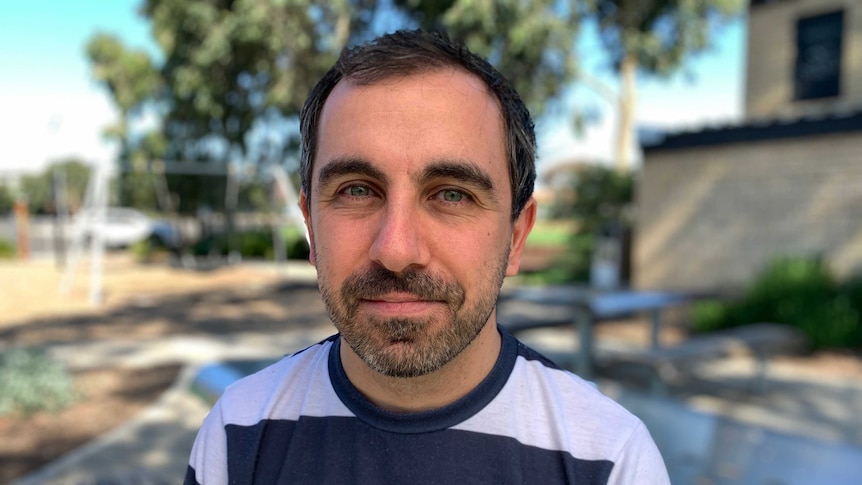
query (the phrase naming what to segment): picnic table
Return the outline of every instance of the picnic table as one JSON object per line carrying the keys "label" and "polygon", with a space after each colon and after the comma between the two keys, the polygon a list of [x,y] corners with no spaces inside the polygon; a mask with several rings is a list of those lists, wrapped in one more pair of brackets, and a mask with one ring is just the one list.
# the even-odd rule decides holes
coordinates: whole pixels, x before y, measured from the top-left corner
{"label": "picnic table", "polygon": [[672,292],[627,290],[611,291],[597,291],[583,287],[564,285],[557,286],[531,287],[517,288],[507,295],[506,300],[567,307],[571,310],[569,316],[563,319],[549,319],[535,318],[507,321],[508,317],[504,314],[499,317],[503,326],[513,332],[529,329],[565,325],[573,325],[578,333],[580,345],[575,364],[576,373],[589,380],[593,375],[594,345],[594,325],[601,321],[624,317],[632,314],[647,312],[650,316],[650,349],[657,349],[662,345],[660,337],[663,321],[662,314],[665,309],[685,303],[691,298],[683,293]]}

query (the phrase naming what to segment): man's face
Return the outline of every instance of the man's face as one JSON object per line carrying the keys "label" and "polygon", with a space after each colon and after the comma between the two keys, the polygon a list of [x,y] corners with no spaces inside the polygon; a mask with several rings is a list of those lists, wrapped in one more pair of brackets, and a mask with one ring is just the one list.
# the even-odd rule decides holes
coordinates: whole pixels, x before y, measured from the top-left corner
{"label": "man's face", "polygon": [[494,318],[496,300],[504,275],[516,273],[522,246],[536,213],[532,200],[514,225],[511,220],[511,195],[501,110],[479,79],[460,70],[445,69],[361,86],[342,80],[331,93],[321,115],[318,149],[311,176],[311,194],[303,194],[302,207],[310,196],[310,212],[305,213],[312,237],[311,262],[317,266],[320,289],[331,318],[349,347],[373,369],[388,376],[413,377],[436,371],[458,356]]}

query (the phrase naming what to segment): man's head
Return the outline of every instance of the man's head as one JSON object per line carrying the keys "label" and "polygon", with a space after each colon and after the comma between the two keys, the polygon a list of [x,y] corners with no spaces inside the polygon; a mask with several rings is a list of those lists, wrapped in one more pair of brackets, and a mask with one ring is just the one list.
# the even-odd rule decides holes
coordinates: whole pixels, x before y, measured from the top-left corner
{"label": "man's head", "polygon": [[316,85],[307,98],[300,115],[301,145],[301,187],[305,194],[311,194],[311,175],[319,141],[319,120],[325,103],[334,87],[344,78],[358,85],[370,85],[387,79],[451,67],[464,70],[480,79],[501,105],[505,130],[507,157],[512,195],[512,220],[516,218],[533,193],[535,178],[536,141],[533,122],[528,110],[510,82],[486,61],[459,44],[452,42],[445,34],[416,31],[400,31],[380,37],[371,43],[344,51],[335,64]]}
{"label": "man's head", "polygon": [[483,61],[437,35],[408,32],[395,34],[348,52],[313,91],[303,111],[303,183],[301,202],[311,238],[311,261],[316,265],[321,293],[332,320],[352,353],[377,373],[398,377],[415,377],[436,371],[464,353],[479,334],[498,337],[492,325],[496,300],[504,275],[516,274],[523,245],[535,217],[535,203],[532,197],[534,140],[529,114],[504,79]]}

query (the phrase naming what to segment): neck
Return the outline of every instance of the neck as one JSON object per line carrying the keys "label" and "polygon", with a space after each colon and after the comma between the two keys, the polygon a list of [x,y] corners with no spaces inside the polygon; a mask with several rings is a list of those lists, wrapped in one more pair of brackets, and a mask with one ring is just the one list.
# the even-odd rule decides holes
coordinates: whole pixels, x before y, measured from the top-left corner
{"label": "neck", "polygon": [[365,397],[379,408],[394,412],[418,412],[441,408],[454,402],[468,394],[490,373],[499,355],[501,347],[501,337],[496,327],[496,319],[493,315],[473,342],[454,359],[438,370],[423,376],[408,378],[400,378],[383,375],[369,368],[355,352],[343,340],[340,351],[341,361],[348,379]]}

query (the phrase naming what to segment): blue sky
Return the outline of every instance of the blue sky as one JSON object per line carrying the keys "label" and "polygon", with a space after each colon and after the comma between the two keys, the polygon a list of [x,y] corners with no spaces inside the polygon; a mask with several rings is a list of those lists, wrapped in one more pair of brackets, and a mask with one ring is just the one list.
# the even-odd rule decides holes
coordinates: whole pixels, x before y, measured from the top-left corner
{"label": "blue sky", "polygon": [[[28,0],[1,2],[0,7],[0,145],[0,172],[39,171],[50,161],[69,156],[77,156],[95,163],[110,164],[115,149],[100,137],[104,127],[117,118],[107,94],[91,79],[84,51],[86,42],[94,32],[104,31],[120,35],[129,46],[153,49],[147,25],[135,12],[142,0]],[[679,74],[668,80],[639,78],[638,123],[680,129],[731,122],[741,117],[744,68],[744,21],[737,21],[723,29],[714,48],[694,59],[685,70],[690,75]],[[579,136],[573,134],[567,122],[540,119],[540,160],[545,166],[572,157],[595,159],[610,157],[615,119],[607,101],[585,89],[579,87],[569,103],[591,107],[603,114]],[[617,82],[604,65],[596,41],[583,41],[579,47],[582,66],[611,85]]]}

